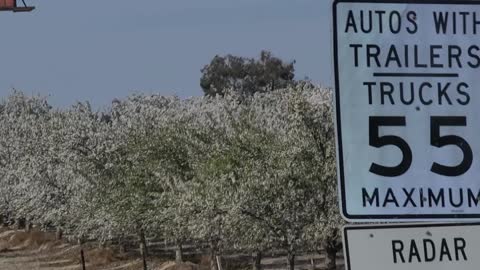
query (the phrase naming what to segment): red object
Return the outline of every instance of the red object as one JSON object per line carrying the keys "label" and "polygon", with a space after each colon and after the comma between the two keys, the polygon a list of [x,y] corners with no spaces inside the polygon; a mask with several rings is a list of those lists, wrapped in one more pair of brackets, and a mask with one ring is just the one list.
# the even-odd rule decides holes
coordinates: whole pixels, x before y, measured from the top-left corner
{"label": "red object", "polygon": [[25,6],[17,6],[17,0],[0,0],[0,11],[4,11],[23,12],[28,12],[33,10],[34,8],[35,7],[28,6],[27,7],[25,3]]}
{"label": "red object", "polygon": [[16,6],[16,0],[0,0],[0,9],[4,9],[13,10]]}

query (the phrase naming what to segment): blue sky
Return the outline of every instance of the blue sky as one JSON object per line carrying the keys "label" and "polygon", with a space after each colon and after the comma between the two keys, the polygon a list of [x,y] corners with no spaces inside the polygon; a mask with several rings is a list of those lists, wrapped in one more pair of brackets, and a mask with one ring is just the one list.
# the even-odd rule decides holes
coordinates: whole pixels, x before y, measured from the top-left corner
{"label": "blue sky", "polygon": [[58,106],[66,106],[78,100],[89,100],[96,106],[108,105],[113,98],[126,96],[135,92],[158,93],[183,97],[203,95],[198,81],[201,76],[200,69],[216,55],[231,54],[250,57],[257,56],[262,49],[270,50],[277,56],[285,60],[297,60],[296,69],[297,78],[309,77],[315,82],[328,86],[332,86],[331,33],[330,0],[135,0],[89,0],[79,1],[57,0],[25,0],[30,4],[38,6],[33,13],[0,13],[1,36],[0,41],[0,96],[6,96],[13,87],[30,94],[37,93],[50,96],[51,103]]}

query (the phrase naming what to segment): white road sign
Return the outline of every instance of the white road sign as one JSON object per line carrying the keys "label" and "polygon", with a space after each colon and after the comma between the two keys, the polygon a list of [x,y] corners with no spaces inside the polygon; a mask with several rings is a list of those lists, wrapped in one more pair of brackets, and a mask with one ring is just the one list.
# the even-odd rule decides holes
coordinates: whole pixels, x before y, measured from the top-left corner
{"label": "white road sign", "polygon": [[373,220],[429,220],[480,219],[480,20],[480,1],[432,1],[395,0],[389,1],[342,0],[334,2],[334,50],[336,85],[336,114],[339,178],[343,216],[350,221]]}
{"label": "white road sign", "polygon": [[480,260],[478,254],[480,247],[480,224],[419,224],[413,225],[371,226],[353,226],[344,228],[344,251],[347,270],[435,270],[447,269],[464,270],[479,270]]}

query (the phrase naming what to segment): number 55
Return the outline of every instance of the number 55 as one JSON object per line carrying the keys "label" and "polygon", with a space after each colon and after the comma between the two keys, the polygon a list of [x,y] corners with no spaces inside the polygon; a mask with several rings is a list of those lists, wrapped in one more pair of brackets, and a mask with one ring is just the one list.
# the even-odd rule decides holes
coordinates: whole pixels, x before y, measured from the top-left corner
{"label": "number 55", "polygon": [[[373,162],[370,168],[370,172],[381,176],[390,177],[400,176],[408,171],[412,163],[412,152],[407,142],[400,137],[391,135],[385,136],[379,136],[379,126],[406,126],[406,121],[405,117],[400,117],[396,116],[390,117],[369,117],[369,144],[377,149],[388,145],[393,145],[397,147],[401,150],[403,158],[399,165],[393,167],[383,166]],[[437,174],[447,176],[459,176],[467,172],[471,167],[473,159],[473,153],[471,148],[467,142],[459,136],[453,135],[440,136],[440,128],[443,126],[466,126],[466,117],[455,117],[433,116],[431,119],[431,135],[430,137],[431,145],[440,148],[449,145],[454,145],[458,147],[462,150],[464,158],[460,164],[456,166],[447,166],[434,162],[430,170]]]}

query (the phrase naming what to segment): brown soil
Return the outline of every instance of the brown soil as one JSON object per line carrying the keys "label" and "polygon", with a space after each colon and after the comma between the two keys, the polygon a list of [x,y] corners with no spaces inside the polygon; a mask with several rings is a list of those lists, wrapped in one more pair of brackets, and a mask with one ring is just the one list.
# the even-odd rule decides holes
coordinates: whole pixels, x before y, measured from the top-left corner
{"label": "brown soil", "polygon": [[200,270],[200,269],[199,265],[187,262],[185,263],[178,263],[171,261],[164,263],[157,268],[154,269],[157,270]]}
{"label": "brown soil", "polygon": [[[30,232],[0,229],[0,270],[22,270],[26,269],[37,270],[81,270],[80,245],[74,245],[55,240],[55,234],[34,230]],[[87,270],[139,270],[143,269],[141,260],[117,254],[110,248],[92,248],[84,247],[84,251]],[[167,269],[161,270],[200,270],[192,264],[181,265],[180,267],[173,266]],[[159,265],[166,265],[159,261],[149,260],[149,269],[157,269]]]}

